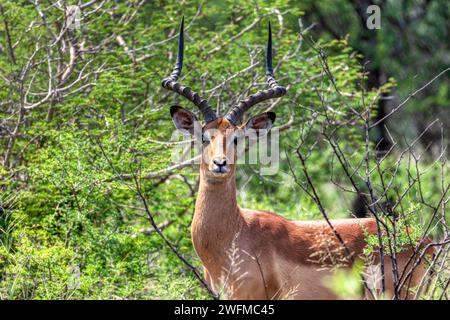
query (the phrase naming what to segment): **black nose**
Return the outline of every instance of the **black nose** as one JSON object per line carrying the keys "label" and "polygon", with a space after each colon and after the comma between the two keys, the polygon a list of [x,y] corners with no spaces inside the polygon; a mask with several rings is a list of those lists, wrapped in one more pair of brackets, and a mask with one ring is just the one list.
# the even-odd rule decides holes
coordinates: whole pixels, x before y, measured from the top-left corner
{"label": "black nose", "polygon": [[219,167],[221,167],[226,166],[227,162],[226,159],[220,160],[215,159],[214,158],[213,163]]}

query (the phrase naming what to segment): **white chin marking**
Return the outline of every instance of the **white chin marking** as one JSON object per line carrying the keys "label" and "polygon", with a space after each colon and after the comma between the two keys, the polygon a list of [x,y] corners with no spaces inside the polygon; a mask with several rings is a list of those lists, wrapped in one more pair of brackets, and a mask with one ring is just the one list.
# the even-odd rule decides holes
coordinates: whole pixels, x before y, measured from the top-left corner
{"label": "white chin marking", "polygon": [[229,171],[223,172],[219,172],[209,171],[211,175],[215,177],[219,177],[221,178],[226,176],[228,172]]}

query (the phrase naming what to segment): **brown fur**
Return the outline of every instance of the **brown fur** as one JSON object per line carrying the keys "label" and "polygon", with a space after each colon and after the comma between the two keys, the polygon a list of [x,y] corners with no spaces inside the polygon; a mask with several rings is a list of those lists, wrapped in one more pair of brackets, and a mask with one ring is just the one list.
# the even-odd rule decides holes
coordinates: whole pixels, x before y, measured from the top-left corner
{"label": "brown fur", "polygon": [[[211,173],[211,162],[202,161],[200,168],[200,182],[192,226],[192,239],[195,249],[205,268],[205,277],[215,291],[233,299],[334,299],[338,297],[326,286],[326,281],[333,273],[332,269],[338,266],[345,269],[350,267],[352,262],[325,221],[294,221],[288,220],[274,213],[243,209],[238,206],[236,200],[235,165],[230,163],[228,173],[219,175]],[[361,257],[365,244],[365,232],[376,235],[375,219],[344,219],[331,221],[355,259]],[[218,156],[235,159],[236,154],[226,154],[230,150],[216,148],[215,143],[221,139],[225,141],[227,129],[237,129],[225,119],[220,118],[206,125],[205,129],[212,128],[218,129],[218,134],[211,138],[210,145],[204,149],[204,157],[211,159]],[[398,255],[399,271],[403,271],[412,252],[411,248]],[[392,292],[391,260],[385,258],[387,291]],[[410,287],[416,286],[420,281],[425,269],[422,263],[413,274]],[[378,263],[379,258],[375,257],[374,264]]]}

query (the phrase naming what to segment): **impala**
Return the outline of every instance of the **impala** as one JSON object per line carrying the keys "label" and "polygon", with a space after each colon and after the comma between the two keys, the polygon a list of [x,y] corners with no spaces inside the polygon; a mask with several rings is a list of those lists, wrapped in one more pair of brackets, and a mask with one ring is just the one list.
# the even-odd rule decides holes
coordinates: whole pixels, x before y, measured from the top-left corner
{"label": "impala", "polygon": [[[327,280],[333,273],[333,266],[338,266],[344,270],[351,268],[355,260],[361,256],[366,245],[366,234],[377,234],[376,220],[370,218],[330,220],[331,225],[323,221],[293,221],[271,212],[239,208],[236,198],[236,151],[232,146],[235,136],[253,130],[262,135],[270,129],[275,119],[275,113],[267,112],[251,118],[244,124],[240,125],[243,114],[254,105],[265,100],[280,97],[286,94],[286,89],[278,84],[274,76],[272,65],[272,44],[270,22],[266,58],[266,73],[269,89],[258,92],[241,101],[222,117],[217,116],[206,100],[189,88],[177,82],[182,70],[184,45],[183,34],[183,19],[180,28],[178,52],[176,63],[172,73],[162,81],[162,86],[186,98],[196,105],[204,117],[202,158],[200,165],[200,181],[191,231],[194,248],[204,267],[205,279],[214,292],[225,294],[226,298],[239,299],[333,299],[338,298],[327,285]],[[172,106],[170,112],[175,126],[184,133],[193,134],[197,117],[191,112],[179,106]],[[414,251],[411,246],[397,255],[398,272],[408,271],[408,261]],[[388,256],[384,258],[386,291],[393,293],[392,264]],[[409,287],[414,287],[419,283],[425,271],[425,265],[422,261],[411,273]],[[370,266],[378,267],[380,258],[376,254]],[[338,241],[336,233],[340,235],[342,242]],[[366,297],[369,290],[366,285]]]}

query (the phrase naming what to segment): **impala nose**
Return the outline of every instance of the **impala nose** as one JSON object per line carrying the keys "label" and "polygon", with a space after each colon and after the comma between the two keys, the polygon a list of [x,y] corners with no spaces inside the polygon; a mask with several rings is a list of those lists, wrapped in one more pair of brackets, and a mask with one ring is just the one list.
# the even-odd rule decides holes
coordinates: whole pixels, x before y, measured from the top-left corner
{"label": "impala nose", "polygon": [[226,163],[226,159],[215,159],[214,158],[213,163],[216,165],[220,167],[225,166],[226,166],[227,162]]}
{"label": "impala nose", "polygon": [[227,168],[227,159],[224,157],[215,157],[213,160],[214,167],[212,171],[215,172],[217,172],[224,173],[228,171]]}

